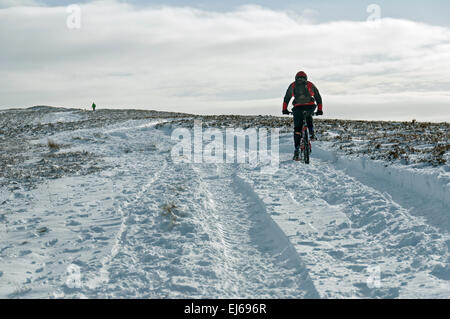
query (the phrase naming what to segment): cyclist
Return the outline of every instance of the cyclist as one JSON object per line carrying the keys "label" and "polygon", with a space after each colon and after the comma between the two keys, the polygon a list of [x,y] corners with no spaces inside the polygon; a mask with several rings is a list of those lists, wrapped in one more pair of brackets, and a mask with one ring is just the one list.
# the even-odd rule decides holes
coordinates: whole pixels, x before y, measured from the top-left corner
{"label": "cyclist", "polygon": [[[283,105],[282,114],[290,114],[287,108],[290,101],[294,96],[294,98],[292,111],[294,119],[294,142],[295,148],[294,155],[294,159],[298,158],[303,124],[303,121],[306,120],[311,139],[315,139],[312,115],[316,107],[317,102],[317,110],[316,115],[323,115],[322,106],[322,99],[318,90],[314,84],[307,80],[307,74],[303,71],[299,71],[295,77],[295,82],[290,84],[285,95]],[[309,114],[304,120],[303,111],[307,111]]]}

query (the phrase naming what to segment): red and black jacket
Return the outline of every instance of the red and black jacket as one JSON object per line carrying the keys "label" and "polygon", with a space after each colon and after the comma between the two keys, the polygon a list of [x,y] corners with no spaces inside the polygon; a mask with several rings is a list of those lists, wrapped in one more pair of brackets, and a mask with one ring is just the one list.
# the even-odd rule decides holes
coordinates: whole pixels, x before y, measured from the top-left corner
{"label": "red and black jacket", "polygon": [[291,83],[288,88],[285,95],[283,105],[283,110],[287,110],[288,105],[293,96],[294,97],[293,106],[296,107],[310,105],[315,105],[315,103],[317,103],[318,111],[322,111],[322,99],[320,94],[318,90],[315,85],[311,82],[307,80],[306,85],[306,86],[312,98],[313,97],[315,101],[314,103],[314,101],[304,104],[297,104],[295,98],[294,90],[295,88],[296,82]]}

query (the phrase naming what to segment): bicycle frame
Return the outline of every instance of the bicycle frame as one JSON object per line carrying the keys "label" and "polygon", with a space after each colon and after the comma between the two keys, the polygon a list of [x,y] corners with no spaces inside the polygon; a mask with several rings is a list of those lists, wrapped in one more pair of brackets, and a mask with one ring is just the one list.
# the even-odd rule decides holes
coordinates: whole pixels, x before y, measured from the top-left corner
{"label": "bicycle frame", "polygon": [[[312,150],[311,141],[310,143],[309,134],[309,130],[307,124],[306,117],[310,115],[313,116],[314,112],[303,111],[303,116],[302,131],[300,143],[301,159],[302,157],[304,164],[309,164],[310,161],[309,156]],[[293,114],[293,111],[288,113]]]}

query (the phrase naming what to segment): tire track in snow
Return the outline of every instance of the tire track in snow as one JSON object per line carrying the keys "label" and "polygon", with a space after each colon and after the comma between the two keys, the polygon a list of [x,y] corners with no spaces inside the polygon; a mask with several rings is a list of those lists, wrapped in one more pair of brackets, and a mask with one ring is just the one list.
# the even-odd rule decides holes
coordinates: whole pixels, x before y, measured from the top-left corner
{"label": "tire track in snow", "polygon": [[[200,165],[195,169],[200,176],[202,185],[199,190],[206,193],[210,201],[214,203],[212,215],[216,215],[214,219],[219,221],[222,231],[219,237],[222,245],[223,258],[221,262],[221,275],[226,284],[224,293],[227,298],[317,298],[318,294],[304,266],[297,253],[284,234],[268,215],[263,204],[247,183],[226,168],[222,169],[216,166]],[[226,287],[234,287],[231,291]]]}
{"label": "tire track in snow", "polygon": [[[123,243],[123,235],[125,234],[127,226],[127,221],[130,215],[128,209],[131,206],[142,199],[143,195],[148,192],[148,191],[160,177],[162,172],[167,166],[167,162],[164,162],[163,167],[158,171],[156,173],[145,185],[141,186],[141,188],[135,196],[123,203],[117,205],[117,210],[121,218],[121,224],[118,232],[115,237],[114,243],[110,251],[106,256],[102,258],[101,265],[100,269],[98,270],[99,274],[98,276],[93,278],[86,282],[86,286],[91,290],[96,289],[99,285],[107,283],[109,280],[109,269],[111,262],[117,255],[120,250]],[[113,187],[116,187],[115,183]]]}
{"label": "tire track in snow", "polygon": [[[213,241],[213,245],[217,248],[217,251],[220,262],[215,267],[215,271],[221,279],[220,282],[220,290],[226,292],[229,296],[238,295],[238,286],[231,283],[228,277],[235,278],[240,276],[239,272],[235,269],[234,270],[230,261],[232,258],[232,246],[226,237],[226,230],[220,214],[215,214],[202,214],[201,218],[208,219],[208,222],[202,224],[208,234]],[[204,207],[207,212],[218,212],[220,208],[218,206],[210,189],[207,185],[206,179],[196,165],[190,166],[196,174],[199,181],[198,189],[206,196],[203,202]]]}

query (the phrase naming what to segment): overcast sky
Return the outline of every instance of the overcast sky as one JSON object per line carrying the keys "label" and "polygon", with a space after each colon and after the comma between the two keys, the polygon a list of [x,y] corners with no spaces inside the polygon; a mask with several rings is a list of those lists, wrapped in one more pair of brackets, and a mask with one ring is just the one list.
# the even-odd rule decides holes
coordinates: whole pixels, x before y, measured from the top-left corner
{"label": "overcast sky", "polygon": [[296,72],[304,69],[321,92],[324,102],[324,112],[327,118],[439,121],[450,121],[450,1],[364,1],[358,0],[336,1],[279,1],[204,0],[138,1],[79,1],[81,28],[72,30],[67,25],[69,1],[0,0],[0,109],[41,105],[88,108],[93,101],[101,108],[138,108],[211,114],[280,114],[283,97]]}

